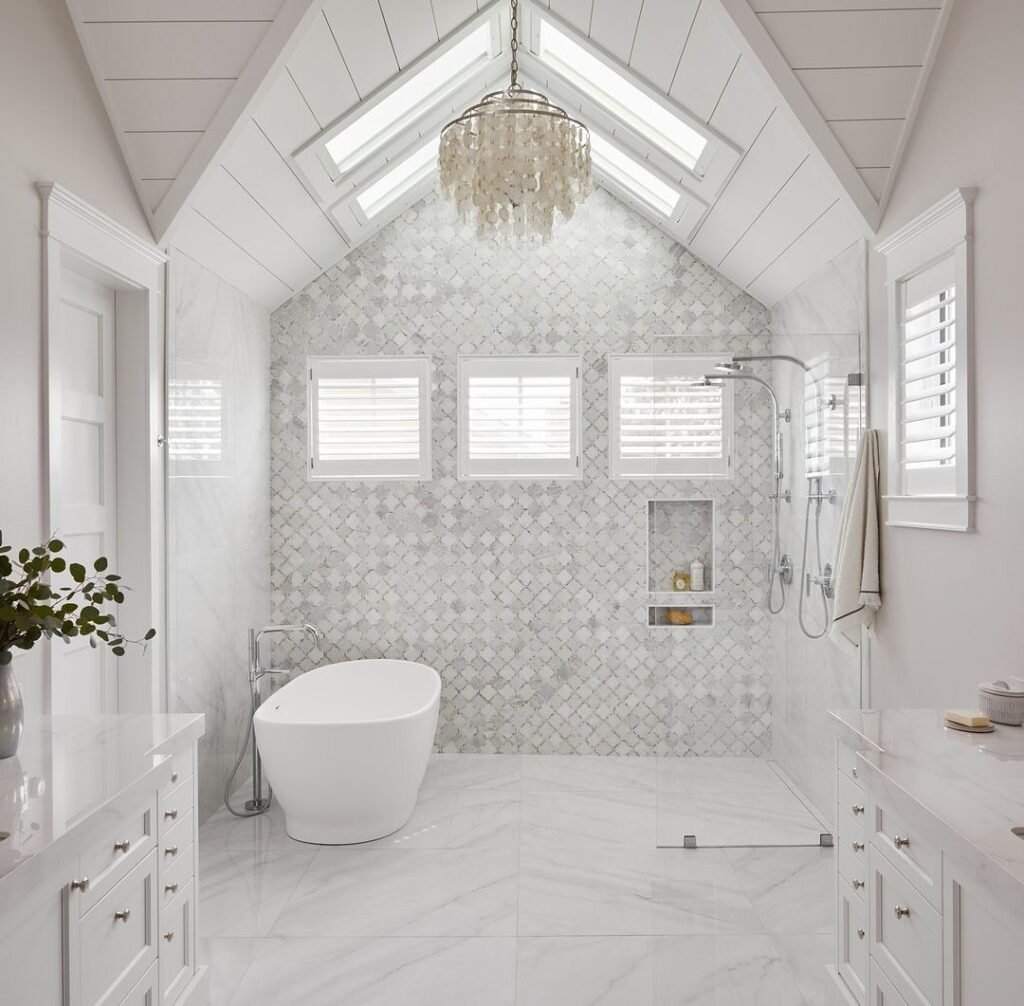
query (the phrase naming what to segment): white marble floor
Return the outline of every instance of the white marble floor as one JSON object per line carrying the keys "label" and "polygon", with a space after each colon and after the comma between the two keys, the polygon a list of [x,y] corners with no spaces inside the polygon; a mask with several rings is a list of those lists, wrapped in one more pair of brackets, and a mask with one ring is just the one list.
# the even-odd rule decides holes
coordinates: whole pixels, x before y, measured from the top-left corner
{"label": "white marble floor", "polygon": [[[683,786],[674,760],[561,756],[438,755],[433,758],[413,820],[397,835],[360,847],[313,847],[288,839],[279,809],[244,822],[219,812],[201,829],[199,921],[202,959],[212,967],[213,1006],[735,1006],[817,1006],[824,1001],[824,966],[832,951],[832,850],[813,848],[658,849],[661,793],[702,795],[733,773],[747,782],[755,770],[741,760],[694,759]],[[739,796],[722,811],[732,821],[740,811]]]}

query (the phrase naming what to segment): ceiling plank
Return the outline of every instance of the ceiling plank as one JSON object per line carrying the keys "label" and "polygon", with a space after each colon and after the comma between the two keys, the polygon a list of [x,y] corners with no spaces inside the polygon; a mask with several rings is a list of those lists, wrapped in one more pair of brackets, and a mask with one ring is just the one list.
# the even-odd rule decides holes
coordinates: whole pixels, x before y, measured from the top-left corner
{"label": "ceiling plank", "polygon": [[644,0],[594,0],[590,34],[592,40],[625,65],[629,63],[641,11]]}
{"label": "ceiling plank", "polygon": [[944,0],[750,0],[751,7],[759,13],[770,12],[878,10],[909,9],[940,9]]}
{"label": "ceiling plank", "polygon": [[550,10],[572,26],[583,35],[589,37],[593,7],[593,0],[550,0],[549,6]]}
{"label": "ceiling plank", "polygon": [[442,39],[462,25],[465,21],[474,16],[478,8],[476,0],[430,0],[438,33]]}
{"label": "ceiling plank", "polygon": [[866,168],[891,167],[894,162],[896,150],[904,123],[900,120],[852,120],[832,122],[831,127],[857,169]]}
{"label": "ceiling plank", "polygon": [[79,0],[79,9],[84,21],[160,21],[272,21],[279,13],[283,5],[283,0],[90,0],[89,0]]}
{"label": "ceiling plank", "polygon": [[125,141],[132,151],[133,162],[141,180],[154,179],[173,180],[178,174],[202,136],[201,132],[178,132],[138,132],[126,134]]}
{"label": "ceiling plank", "polygon": [[701,0],[644,0],[629,63],[631,69],[666,95],[671,85]]}
{"label": "ceiling plank", "polygon": [[162,130],[205,131],[235,84],[235,80],[132,80],[132,81],[106,81],[106,90],[112,106],[112,115],[123,131]]}
{"label": "ceiling plank", "polygon": [[747,150],[756,138],[776,107],[771,95],[766,89],[746,57],[741,57],[725,89],[709,124],[713,128],[719,132],[743,150]]}
{"label": "ceiling plank", "polygon": [[322,129],[333,122],[359,101],[359,94],[340,51],[334,35],[325,17],[320,15],[298,43],[288,63],[288,69],[304,100]]}
{"label": "ceiling plank", "polygon": [[172,183],[172,179],[141,179],[140,184],[144,197],[145,203],[151,211],[156,209],[166,194]]}
{"label": "ceiling plank", "polygon": [[438,42],[438,34],[429,0],[380,0],[380,7],[383,13],[387,31],[390,37],[400,68],[405,68]]}
{"label": "ceiling plank", "polygon": [[324,13],[360,96],[363,100],[400,71],[378,0],[330,0],[324,7]]}
{"label": "ceiling plank", "polygon": [[719,11],[711,2],[701,4],[677,69],[674,81],[669,92],[670,97],[704,122],[708,122],[715,110],[731,75],[740,57],[740,51]]}
{"label": "ceiling plank", "polygon": [[745,0],[717,0],[733,25],[737,41],[745,55],[764,72],[766,82],[775,93],[782,113],[786,114],[816,158],[832,175],[862,219],[868,232],[875,233],[880,223],[881,211],[878,202],[859,174],[836,137],[760,20]]}
{"label": "ceiling plank", "polygon": [[858,172],[870,189],[880,201],[882,199],[891,168],[859,168]]}
{"label": "ceiling plank", "polygon": [[831,68],[794,71],[825,120],[905,118],[908,113],[920,72],[918,67]]}
{"label": "ceiling plank", "polygon": [[283,156],[289,157],[316,135],[322,128],[299,89],[291,72],[280,73],[255,110],[253,117],[270,140]]}

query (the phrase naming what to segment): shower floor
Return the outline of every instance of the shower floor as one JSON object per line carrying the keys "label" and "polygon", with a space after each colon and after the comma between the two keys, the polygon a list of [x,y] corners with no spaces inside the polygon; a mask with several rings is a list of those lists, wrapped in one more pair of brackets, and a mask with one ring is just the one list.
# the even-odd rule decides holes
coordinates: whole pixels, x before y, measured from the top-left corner
{"label": "shower floor", "polygon": [[[832,850],[817,847],[821,826],[773,765],[751,759],[671,759],[568,756],[436,755],[432,759],[412,821],[398,834],[358,847],[314,847],[288,839],[279,807],[260,818],[239,821],[221,810],[200,830],[200,958],[211,966],[213,1006],[674,1006],[817,1006],[825,1000],[824,965],[831,957],[833,918]],[[698,849],[679,848],[685,834],[696,834]]]}

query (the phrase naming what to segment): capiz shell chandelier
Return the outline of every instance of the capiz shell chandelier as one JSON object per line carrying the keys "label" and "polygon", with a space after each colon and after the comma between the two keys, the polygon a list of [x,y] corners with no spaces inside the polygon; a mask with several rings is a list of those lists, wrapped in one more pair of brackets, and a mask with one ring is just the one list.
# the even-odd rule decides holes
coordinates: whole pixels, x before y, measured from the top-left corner
{"label": "capiz shell chandelier", "polygon": [[511,0],[511,79],[507,90],[490,93],[446,126],[440,136],[439,163],[442,193],[453,202],[462,220],[474,223],[479,237],[551,238],[556,209],[567,221],[592,191],[590,134],[588,128],[538,92],[522,88],[518,82],[518,0]]}

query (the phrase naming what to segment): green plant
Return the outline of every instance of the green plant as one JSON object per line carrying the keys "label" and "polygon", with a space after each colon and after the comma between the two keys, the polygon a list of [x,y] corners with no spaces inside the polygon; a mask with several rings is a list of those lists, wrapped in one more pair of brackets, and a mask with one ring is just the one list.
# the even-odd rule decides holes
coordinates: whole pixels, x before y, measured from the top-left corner
{"label": "green plant", "polygon": [[[124,656],[127,645],[143,645],[156,636],[155,629],[150,628],[141,640],[129,640],[117,629],[114,615],[103,608],[123,603],[125,589],[118,574],[107,573],[108,561],[105,557],[96,558],[91,573],[82,563],[70,562],[60,555],[66,546],[57,538],[52,538],[44,544],[31,549],[21,548],[15,557],[11,545],[5,545],[0,531],[0,666],[11,663],[13,649],[29,650],[43,637],[59,637],[66,642],[75,637],[87,636],[92,646],[105,645],[117,656]],[[56,587],[50,582],[51,574],[69,574],[72,584]]]}

